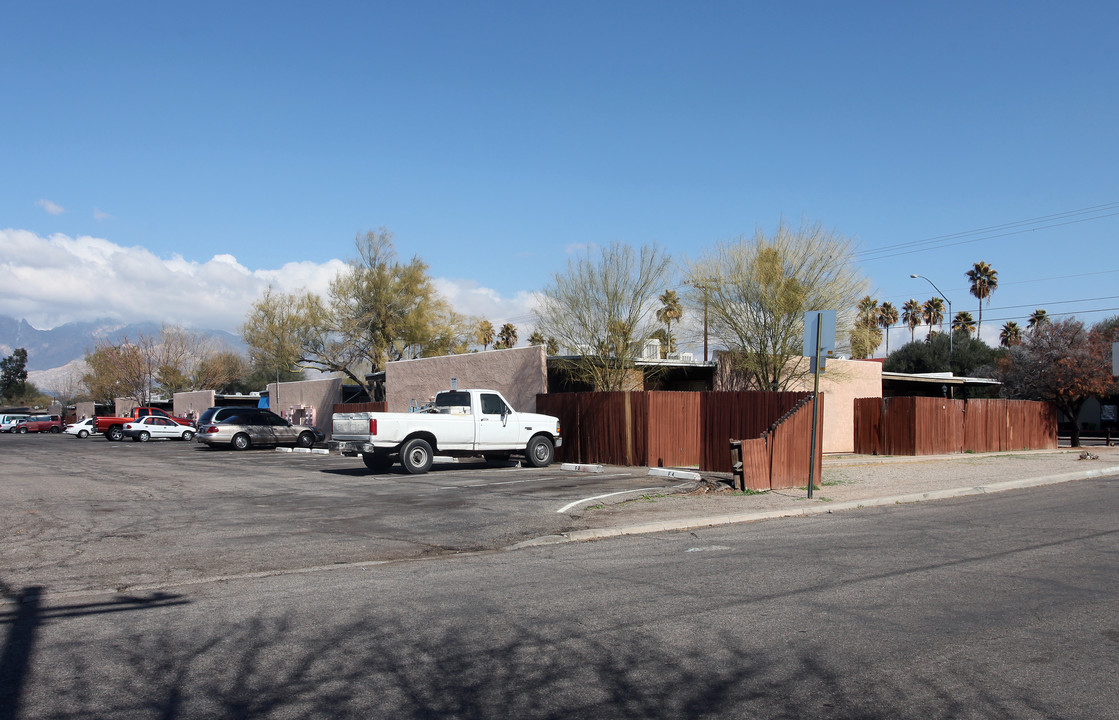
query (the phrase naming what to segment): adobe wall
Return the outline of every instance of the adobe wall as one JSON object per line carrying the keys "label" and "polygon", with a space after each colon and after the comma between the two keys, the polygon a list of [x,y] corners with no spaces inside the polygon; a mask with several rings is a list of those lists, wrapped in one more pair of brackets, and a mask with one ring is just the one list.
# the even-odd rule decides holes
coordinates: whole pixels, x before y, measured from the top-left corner
{"label": "adobe wall", "polygon": [[215,390],[200,390],[198,391],[180,392],[173,394],[173,401],[172,414],[176,416],[196,420],[207,409],[215,405]]}
{"label": "adobe wall", "polygon": [[[882,363],[865,361],[828,359],[825,372],[820,375],[820,391],[824,395],[823,440],[822,451],[831,453],[854,452],[854,399],[866,397],[882,397]],[[800,385],[789,387],[790,390],[812,391],[812,377],[808,376]]]}
{"label": "adobe wall", "polygon": [[341,401],[342,376],[315,380],[270,384],[269,409],[297,425],[313,425],[330,436],[332,429],[333,406]]}
{"label": "adobe wall", "polygon": [[536,412],[536,395],[547,392],[546,350],[543,346],[526,347],[393,362],[387,364],[385,381],[387,408],[391,412],[408,412],[413,399],[420,406],[440,391],[450,389],[452,378],[456,378],[459,389],[480,388],[496,390],[506,397],[516,411]]}

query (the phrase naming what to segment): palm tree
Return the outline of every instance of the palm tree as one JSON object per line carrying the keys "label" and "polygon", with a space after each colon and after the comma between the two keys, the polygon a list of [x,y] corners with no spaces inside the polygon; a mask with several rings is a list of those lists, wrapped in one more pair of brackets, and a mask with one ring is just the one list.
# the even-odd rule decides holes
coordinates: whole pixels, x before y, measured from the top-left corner
{"label": "palm tree", "polygon": [[923,323],[924,319],[924,312],[922,304],[915,299],[910,298],[903,306],[901,316],[903,322],[909,327],[911,334],[911,343],[914,339],[914,332],[916,327]]}
{"label": "palm tree", "polygon": [[952,322],[952,326],[953,332],[963,330],[969,334],[976,330],[977,325],[974,319],[968,311],[959,311],[956,315]]}
{"label": "palm tree", "polygon": [[885,330],[886,355],[889,355],[888,337],[889,329],[898,322],[899,317],[899,313],[896,307],[891,303],[887,301],[882,303],[878,311],[878,324]]}
{"label": "palm tree", "polygon": [[1009,321],[1005,323],[1000,332],[1000,343],[1005,347],[1010,347],[1022,343],[1022,331],[1019,325],[1014,321]]}
{"label": "palm tree", "polygon": [[498,342],[494,345],[495,349],[499,347],[503,349],[514,348],[518,339],[517,332],[513,323],[504,323],[498,335]]}
{"label": "palm tree", "polygon": [[483,345],[483,352],[493,342],[496,336],[495,330],[491,322],[483,319],[478,322],[475,332],[475,338],[477,342]]}
{"label": "palm tree", "polygon": [[1049,324],[1051,321],[1046,310],[1038,308],[1030,315],[1027,326],[1027,330],[1031,331]]}
{"label": "palm tree", "polygon": [[878,304],[876,300],[867,295],[862,298],[858,301],[857,307],[859,315],[859,319],[865,321],[872,321],[877,325],[877,320]]}
{"label": "palm tree", "polygon": [[539,346],[546,345],[546,340],[543,335],[539,330],[535,330],[530,336],[528,340],[530,346]]}
{"label": "palm tree", "polygon": [[924,303],[923,308],[926,320],[930,327],[935,324],[939,326],[941,330],[944,317],[944,301],[939,297],[932,297]]}
{"label": "palm tree", "polygon": [[971,285],[970,290],[971,294],[979,300],[979,308],[978,321],[976,325],[976,334],[981,328],[983,300],[989,303],[990,295],[998,287],[997,271],[983,260],[974,264],[973,268],[966,273]]}
{"label": "palm tree", "polygon": [[670,289],[658,297],[662,307],[656,311],[656,318],[660,321],[665,323],[666,327],[664,339],[665,352],[675,352],[675,344],[671,332],[671,323],[679,321],[682,317],[683,311],[681,303],[675,291]]}

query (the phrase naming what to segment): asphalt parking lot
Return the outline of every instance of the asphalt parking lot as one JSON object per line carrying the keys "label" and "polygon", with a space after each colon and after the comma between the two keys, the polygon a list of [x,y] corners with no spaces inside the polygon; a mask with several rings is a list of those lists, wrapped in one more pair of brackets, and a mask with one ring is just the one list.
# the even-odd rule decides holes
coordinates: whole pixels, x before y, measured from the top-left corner
{"label": "asphalt parking lot", "polygon": [[499,549],[533,538],[581,528],[580,511],[599,496],[610,495],[612,500],[670,489],[681,482],[669,478],[649,477],[643,468],[610,468],[602,475],[565,471],[558,464],[542,469],[469,462],[435,466],[429,474],[411,477],[399,470],[374,476],[359,459],[331,455],[286,453],[264,448],[235,453],[181,441],[109,442],[99,436],[82,440],[66,435],[5,435],[0,435],[3,470],[0,482],[0,581],[16,587],[42,586],[54,592],[136,589],[219,578],[298,571],[344,563],[377,562]]}

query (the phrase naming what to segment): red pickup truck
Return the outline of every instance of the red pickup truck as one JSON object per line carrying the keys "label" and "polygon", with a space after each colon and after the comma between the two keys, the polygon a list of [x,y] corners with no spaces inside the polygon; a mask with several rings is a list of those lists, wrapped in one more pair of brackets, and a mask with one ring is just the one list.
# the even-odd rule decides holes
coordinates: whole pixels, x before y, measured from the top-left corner
{"label": "red pickup truck", "polygon": [[158,416],[168,418],[178,424],[190,426],[194,424],[189,419],[175,417],[160,409],[151,407],[137,407],[132,410],[130,417],[94,417],[93,422],[96,432],[104,433],[107,440],[118,441],[124,437],[123,432],[125,425],[134,420],[149,416]]}

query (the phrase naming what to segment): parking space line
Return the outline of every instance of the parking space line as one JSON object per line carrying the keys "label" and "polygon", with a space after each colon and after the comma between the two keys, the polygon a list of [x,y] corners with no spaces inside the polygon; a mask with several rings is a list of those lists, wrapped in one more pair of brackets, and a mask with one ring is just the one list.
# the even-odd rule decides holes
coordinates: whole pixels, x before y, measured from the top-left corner
{"label": "parking space line", "polygon": [[506,485],[535,482],[540,482],[549,478],[534,478],[519,480],[504,481],[489,483],[483,483],[454,486],[442,486],[435,488],[440,490],[447,489],[457,489],[483,487],[502,485]]}
{"label": "parking space line", "polygon": [[572,502],[556,511],[558,513],[564,513],[572,508],[581,504],[618,495],[656,490],[662,490],[667,489],[662,486],[657,487],[641,488],[621,491],[594,496]]}

